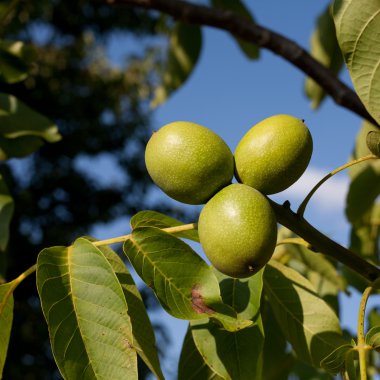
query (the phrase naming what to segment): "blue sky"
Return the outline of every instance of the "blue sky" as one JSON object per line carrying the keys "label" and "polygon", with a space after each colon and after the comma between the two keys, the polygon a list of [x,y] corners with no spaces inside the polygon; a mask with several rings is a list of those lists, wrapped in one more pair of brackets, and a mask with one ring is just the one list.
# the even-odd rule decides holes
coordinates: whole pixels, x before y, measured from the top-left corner
{"label": "blue sky", "polygon": [[[314,150],[309,168],[297,183],[284,192],[272,197],[276,201],[282,202],[289,199],[294,210],[315,183],[326,174],[347,161],[352,149],[355,137],[361,123],[360,119],[348,110],[338,107],[328,98],[318,111],[313,111],[310,106],[310,102],[303,93],[304,74],[281,58],[268,51],[262,50],[260,61],[250,61],[242,54],[234,40],[225,32],[210,28],[203,28],[203,49],[197,66],[186,84],[179,90],[164,104],[156,109],[153,120],[155,129],[174,121],[182,120],[195,122],[204,125],[220,135],[233,151],[241,138],[254,124],[271,115],[285,113],[304,119],[312,134],[314,143]],[[319,0],[302,1],[298,0],[284,2],[272,0],[245,1],[250,7],[258,23],[281,33],[307,48],[317,15],[324,10],[328,2]],[[348,174],[342,173],[328,181],[317,193],[309,204],[306,214],[307,219],[325,233],[344,245],[348,244],[349,227],[344,216],[345,197],[348,186]],[[164,312],[152,314],[153,319],[165,320],[173,340],[173,347],[166,351],[170,359],[177,360],[182,338],[185,332],[186,322],[174,320]],[[360,296],[355,292],[351,298],[343,297],[342,320],[343,326],[356,330],[356,319]],[[379,303],[379,297],[372,297],[368,306]],[[350,84],[349,76],[345,71],[341,76],[346,83]],[[166,364],[167,370],[171,364]]]}

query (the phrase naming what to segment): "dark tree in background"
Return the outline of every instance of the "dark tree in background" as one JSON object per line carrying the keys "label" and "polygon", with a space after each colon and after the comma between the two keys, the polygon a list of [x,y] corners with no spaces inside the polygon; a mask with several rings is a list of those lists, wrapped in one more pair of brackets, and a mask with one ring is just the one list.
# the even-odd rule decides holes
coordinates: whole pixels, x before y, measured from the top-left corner
{"label": "dark tree in background", "polygon": [[[16,84],[1,84],[1,91],[12,94],[56,122],[63,137],[60,142],[46,145],[32,155],[20,160],[11,160],[9,164],[1,164],[1,172],[5,178],[15,202],[15,213],[12,221],[5,275],[8,280],[17,276],[21,266],[25,268],[35,263],[38,252],[43,248],[53,245],[66,244],[82,234],[89,234],[93,225],[114,220],[121,216],[128,216],[144,208],[149,183],[144,166],[144,146],[150,133],[149,102],[153,77],[148,74],[156,63],[154,45],[158,38],[154,36],[158,19],[138,10],[117,8],[88,1],[13,1],[1,5],[1,36],[9,40],[19,40],[33,44],[35,57],[27,80]],[[16,291],[15,317],[4,375],[5,379],[46,379],[60,377],[50,353],[46,325],[42,315],[32,277]],[[107,56],[106,47],[112,37],[131,45],[135,36],[140,37],[138,50],[121,45],[120,50],[129,52],[124,61],[115,66]],[[110,166],[117,181],[108,181],[107,171]],[[107,166],[95,164],[106,161]]]}

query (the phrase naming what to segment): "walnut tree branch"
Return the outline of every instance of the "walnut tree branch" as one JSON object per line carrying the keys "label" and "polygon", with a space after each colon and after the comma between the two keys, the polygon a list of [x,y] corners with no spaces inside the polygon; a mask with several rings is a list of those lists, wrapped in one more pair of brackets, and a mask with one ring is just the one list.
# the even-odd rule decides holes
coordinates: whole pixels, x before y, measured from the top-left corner
{"label": "walnut tree branch", "polygon": [[113,4],[135,6],[159,11],[168,14],[177,19],[190,24],[194,24],[211,26],[228,32],[241,39],[267,49],[280,56],[297,67],[321,86],[327,94],[331,96],[337,104],[348,109],[377,126],[377,123],[367,111],[355,92],[342,82],[327,68],[311,56],[308,52],[293,41],[269,29],[254,23],[248,19],[233,12],[194,4],[185,1],[177,0],[106,0],[109,4]]}

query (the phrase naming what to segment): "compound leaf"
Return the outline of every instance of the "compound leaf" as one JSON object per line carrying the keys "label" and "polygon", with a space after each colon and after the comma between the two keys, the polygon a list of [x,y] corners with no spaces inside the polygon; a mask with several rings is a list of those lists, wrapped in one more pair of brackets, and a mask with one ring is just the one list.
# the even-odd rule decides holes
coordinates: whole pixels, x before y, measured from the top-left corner
{"label": "compound leaf", "polygon": [[261,293],[263,284],[261,271],[248,279],[237,279],[218,274],[223,300],[238,312],[238,316],[245,319],[249,319],[253,322],[252,326],[243,330],[234,332],[229,332],[221,329],[213,323],[207,320],[191,322],[191,329],[192,335],[195,345],[209,367],[224,379],[233,379],[246,380],[262,379],[262,352],[264,341],[264,335],[260,312],[260,307]]}
{"label": "compound leaf", "polygon": [[339,320],[333,310],[319,297],[311,283],[297,272],[273,260],[271,260],[266,267],[264,274],[264,289],[276,318],[286,338],[291,344],[299,359],[316,367],[320,367],[320,361],[338,347],[346,343],[343,339],[339,323]]}
{"label": "compound leaf", "polygon": [[37,286],[44,315],[48,325],[52,351],[60,372],[65,379],[99,379],[103,378],[122,379],[137,379],[137,358],[130,318],[128,314],[128,308],[122,287],[110,263],[103,254],[101,250],[94,246],[88,239],[78,238],[71,247],[54,247],[45,249],[39,253],[37,264]]}
{"label": "compound leaf", "polygon": [[377,326],[373,327],[367,332],[366,337],[366,344],[367,344],[373,347],[374,350],[380,351],[380,326]]}
{"label": "compound leaf", "polygon": [[330,373],[335,374],[339,373],[344,371],[347,366],[347,361],[352,360],[352,354],[355,350],[351,344],[345,344],[335,349],[331,354],[330,354],[321,361],[321,367]]}
{"label": "compound leaf", "polygon": [[253,323],[246,320],[238,319],[235,311],[230,307],[222,302],[218,281],[210,268],[189,246],[179,239],[159,229],[150,227],[133,229],[131,238],[124,243],[124,251],[136,271],[143,280],[155,293],[162,307],[173,316],[181,319],[194,320],[209,318],[219,321],[225,329],[233,331],[249,326]]}
{"label": "compound leaf", "polygon": [[342,51],[354,86],[357,93],[369,112],[378,123],[380,122],[380,48],[376,41],[380,40],[380,4],[378,0],[363,0],[359,1],[351,0],[335,0],[333,8],[333,13],[339,45]]}
{"label": "compound leaf", "polygon": [[[174,227],[184,225],[184,223],[176,219],[161,213],[154,211],[147,210],[139,212],[132,217],[130,222],[132,229],[140,227],[156,227],[161,229],[170,227]],[[178,233],[174,234],[178,237],[184,238],[198,242],[199,242],[199,239],[197,230],[191,230]]]}

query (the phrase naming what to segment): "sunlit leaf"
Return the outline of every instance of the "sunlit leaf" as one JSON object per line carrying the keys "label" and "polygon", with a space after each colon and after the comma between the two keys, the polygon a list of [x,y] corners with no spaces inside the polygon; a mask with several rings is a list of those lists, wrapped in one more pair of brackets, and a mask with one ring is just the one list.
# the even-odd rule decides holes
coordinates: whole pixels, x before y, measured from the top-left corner
{"label": "sunlit leaf", "polygon": [[84,238],[78,238],[71,247],[54,247],[45,249],[38,255],[37,270],[37,286],[44,315],[48,325],[51,345],[53,354],[62,376],[67,379],[98,379],[102,378],[123,379],[137,379],[137,357],[132,334],[132,328],[125,296],[121,285],[110,263],[103,254],[101,250],[97,248],[88,240]]}
{"label": "sunlit leaf", "polygon": [[[343,58],[336,37],[335,27],[329,4],[322,14],[318,17],[315,31],[312,35],[310,43],[310,54],[316,59],[331,70],[334,74],[338,74],[343,64]],[[311,104],[313,109],[317,109],[325,97],[325,93],[321,86],[312,79],[307,77],[305,84],[305,91],[312,103]]]}
{"label": "sunlit leaf", "polygon": [[314,288],[310,282],[294,270],[272,260],[266,267],[264,274],[264,289],[276,318],[283,332],[287,339],[291,344],[299,359],[317,367],[320,365],[320,361],[338,347],[346,343],[342,337],[339,320],[334,312],[317,294]]}
{"label": "sunlit leaf", "polygon": [[190,330],[188,329],[184,339],[179,362],[178,371],[178,380],[220,380],[224,378],[222,378],[208,366],[196,347]]}
{"label": "sunlit leaf", "polygon": [[8,243],[9,235],[9,227],[11,219],[13,214],[14,206],[13,198],[10,195],[4,180],[0,174],[0,253],[5,250]]}
{"label": "sunlit leaf", "polygon": [[13,314],[14,300],[13,298],[14,282],[11,282],[0,285],[0,343],[0,378],[1,380],[7,354],[13,319]]}
{"label": "sunlit leaf", "polygon": [[345,370],[346,366],[346,360],[352,358],[348,354],[354,351],[353,345],[349,344],[345,344],[335,349],[331,354],[330,354],[321,361],[321,367],[330,373],[336,374]]}
{"label": "sunlit leaf", "polygon": [[212,318],[222,323],[224,328],[232,331],[241,329],[252,324],[250,321],[238,319],[235,311],[230,307],[222,302],[218,281],[210,268],[189,246],[179,239],[159,229],[150,227],[133,229],[131,238],[124,243],[124,251],[136,271],[143,280],[155,293],[162,307],[169,313],[175,317],[190,320],[197,320],[207,318]]}
{"label": "sunlit leaf", "polygon": [[171,33],[168,50],[166,63],[162,75],[162,84],[156,89],[153,101],[151,106],[155,107],[166,101],[170,94],[184,84],[192,72],[198,60],[201,51],[202,43],[202,39],[201,28],[196,25],[190,25],[179,22],[177,22]]}
{"label": "sunlit leaf", "polygon": [[[140,227],[156,227],[161,229],[171,227],[179,226],[185,224],[176,219],[161,213],[155,211],[145,210],[146,211],[141,211],[136,214],[131,218],[130,222],[132,229]],[[175,236],[199,242],[199,239],[197,230],[191,230],[178,233],[176,233]]]}
{"label": "sunlit leaf", "polygon": [[0,81],[8,83],[15,83],[24,80],[28,75],[29,66],[28,64],[28,60],[32,54],[31,47],[26,45],[20,41],[6,41],[2,40],[4,41],[0,41]]}
{"label": "sunlit leaf", "polygon": [[[212,6],[216,8],[229,10],[245,18],[250,22],[255,23],[254,19],[251,13],[242,1],[238,0],[230,1],[232,0],[211,0]],[[247,58],[252,59],[257,59],[259,56],[259,47],[256,45],[240,39],[238,38],[234,38]]]}
{"label": "sunlit leaf", "polygon": [[122,288],[128,307],[128,313],[132,326],[132,332],[134,340],[134,346],[136,349],[138,354],[158,379],[163,379],[164,377],[162,373],[156,347],[155,335],[140,293],[133,279],[126,266],[117,254],[108,247],[104,246],[98,247],[111,265]]}
{"label": "sunlit leaf", "polygon": [[366,340],[366,344],[367,344],[373,347],[374,350],[380,351],[380,326],[376,326],[374,327],[373,327],[367,332],[365,340]]}
{"label": "sunlit leaf", "polygon": [[238,313],[239,317],[252,320],[254,325],[244,330],[233,332],[222,330],[216,325],[207,320],[191,322],[191,332],[196,346],[207,364],[211,368],[220,376],[225,379],[237,379],[262,380],[262,351],[264,340],[264,335],[260,312],[260,305],[262,286],[262,270],[248,279],[235,279],[219,274],[219,278],[223,301],[235,309]]}
{"label": "sunlit leaf", "polygon": [[377,122],[380,122],[380,50],[379,45],[375,42],[380,40],[380,4],[378,0],[363,0],[359,1],[351,0],[334,0],[333,12],[338,41],[346,63],[354,86],[356,91],[369,112]]}

